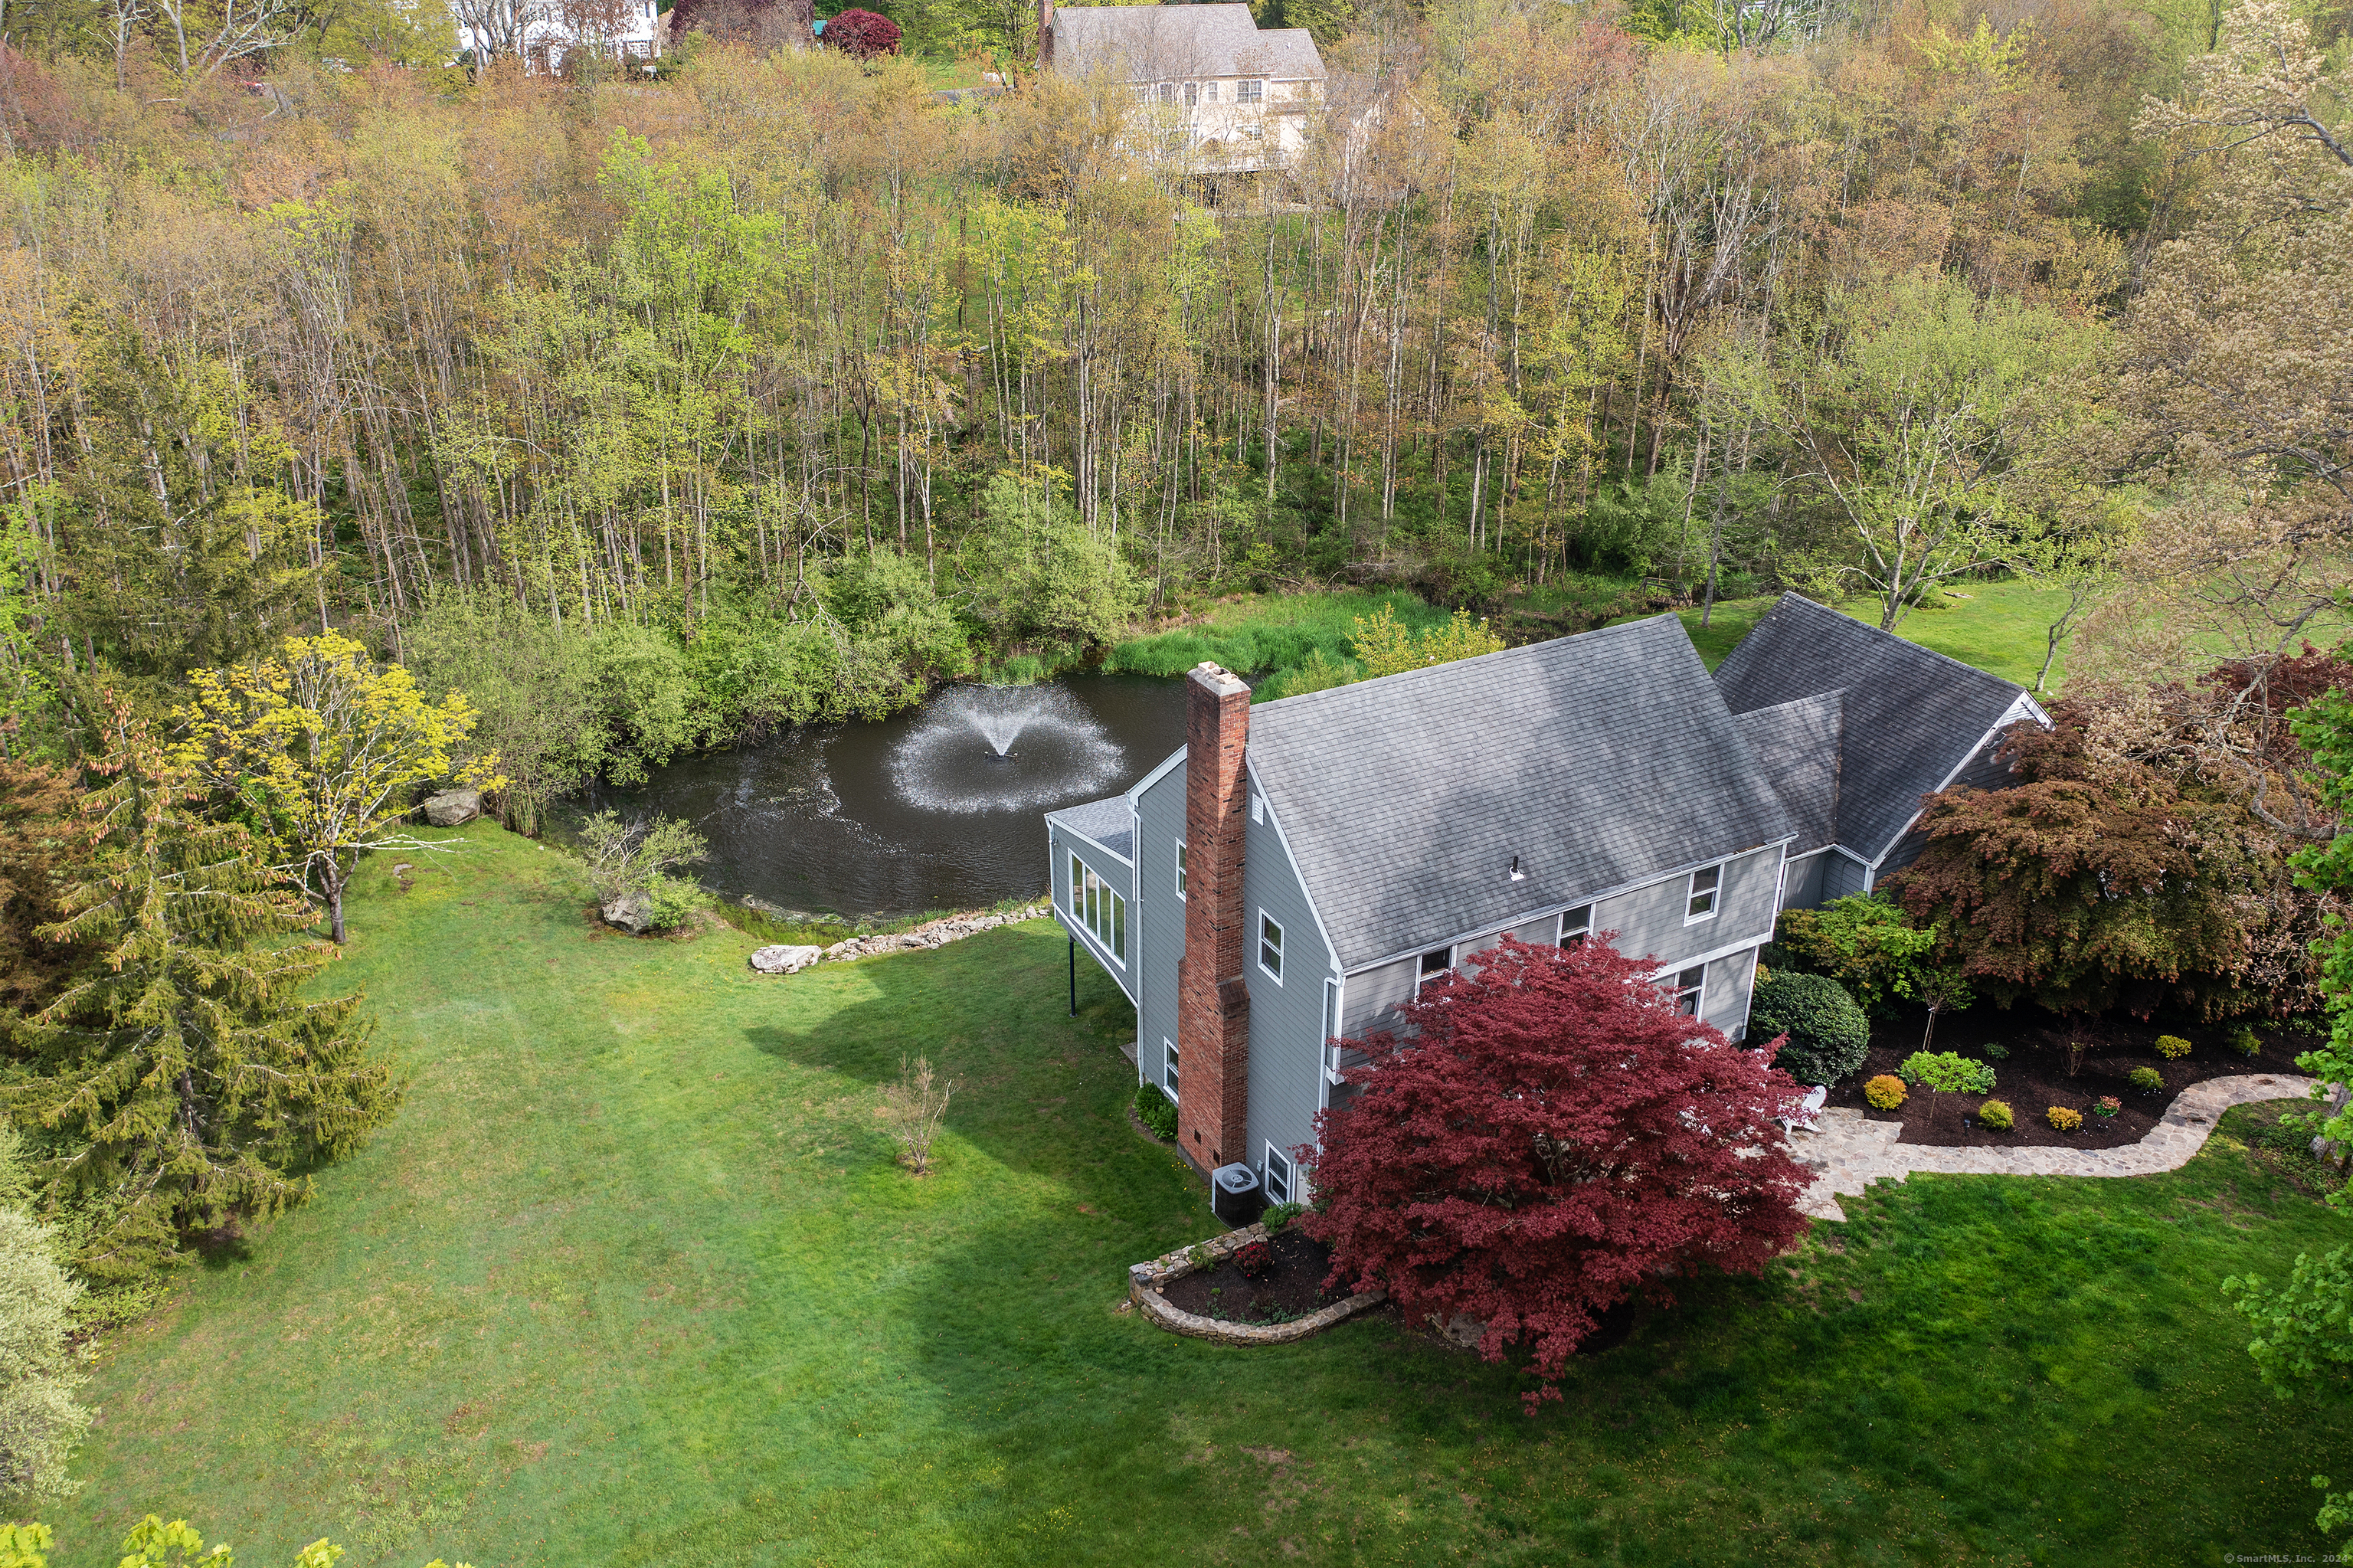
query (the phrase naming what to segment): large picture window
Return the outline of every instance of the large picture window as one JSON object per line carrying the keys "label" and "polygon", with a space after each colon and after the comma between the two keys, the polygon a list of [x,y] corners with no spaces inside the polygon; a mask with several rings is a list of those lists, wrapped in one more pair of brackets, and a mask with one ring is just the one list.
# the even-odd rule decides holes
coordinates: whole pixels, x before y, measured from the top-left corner
{"label": "large picture window", "polygon": [[1125,958],[1125,898],[1077,857],[1073,855],[1071,912],[1113,958],[1124,964]]}

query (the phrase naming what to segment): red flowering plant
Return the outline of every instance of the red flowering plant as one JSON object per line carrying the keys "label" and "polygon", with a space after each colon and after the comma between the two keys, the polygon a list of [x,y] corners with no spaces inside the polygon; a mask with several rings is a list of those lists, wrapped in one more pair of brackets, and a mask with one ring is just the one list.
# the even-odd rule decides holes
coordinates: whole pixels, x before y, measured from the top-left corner
{"label": "red flowering plant", "polygon": [[1256,1279],[1267,1273],[1273,1262],[1271,1247],[1264,1241],[1251,1241],[1236,1249],[1232,1255],[1233,1261],[1246,1278]]}
{"label": "red flowering plant", "polygon": [[1407,1031],[1349,1043],[1371,1060],[1346,1075],[1359,1089],[1349,1104],[1319,1115],[1316,1183],[1324,1206],[1296,1223],[1333,1249],[1327,1291],[1386,1290],[1412,1320],[1482,1322],[1480,1352],[1493,1361],[1525,1345],[1541,1386],[1523,1396],[1529,1412],[1550,1397],[1569,1357],[1607,1309],[1638,1292],[1655,1303],[1671,1302],[1663,1279],[1707,1266],[1756,1275],[1807,1227],[1796,1206],[1812,1174],[1790,1155],[1777,1117],[1804,1090],[1770,1063],[1780,1043],[1749,1051],[1690,1016],[1653,980],[1656,965],[1595,940],[1570,951],[1511,939],[1401,1007]]}

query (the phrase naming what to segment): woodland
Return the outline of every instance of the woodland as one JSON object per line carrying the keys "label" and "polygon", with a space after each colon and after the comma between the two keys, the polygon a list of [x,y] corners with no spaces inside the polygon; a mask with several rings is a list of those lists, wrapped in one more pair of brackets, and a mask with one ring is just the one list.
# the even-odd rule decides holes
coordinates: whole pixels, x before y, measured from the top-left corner
{"label": "woodland", "polygon": [[[571,885],[528,838],[579,788],[805,724],[881,716],[959,677],[1032,676],[1206,627],[1230,595],[1280,607],[1345,588],[1394,595],[1423,630],[1380,611],[1330,661],[1320,642],[1294,691],[1673,605],[1705,632],[1720,604],[1796,589],[1894,630],[2003,581],[2036,584],[2055,618],[2034,640],[2053,728],[2014,742],[2021,789],[1937,799],[1927,853],[1861,920],[1933,953],[1942,991],[2073,1012],[2171,1011],[2206,1022],[2336,1012],[2325,1070],[2351,1078],[2353,663],[2341,655],[2353,602],[2353,10],[2343,4],[1919,0],[1266,0],[1260,21],[1314,29],[1330,73],[1309,152],[1280,173],[1221,174],[1125,84],[1037,74],[1028,8],[946,0],[881,5],[898,52],[799,46],[742,5],[698,7],[657,67],[599,47],[600,13],[562,12],[586,41],[551,75],[430,0],[0,0],[0,1285],[34,1325],[0,1350],[0,1469],[25,1498],[60,1498],[87,1427],[73,1347],[151,1319],[180,1265],[231,1257],[388,1127],[406,1094],[455,1103],[372,1041],[375,1012],[335,977],[358,918],[445,947],[473,932],[444,886],[413,905],[408,814],[428,791],[471,788],[498,819],[491,901],[554,969],[586,962],[542,916]],[[378,948],[362,971],[419,989],[390,1014],[420,1061],[449,1044],[425,1000],[448,980],[428,952]],[[699,960],[647,945],[628,965],[700,986]],[[475,966],[502,986],[542,989],[500,952]],[[557,986],[537,1026],[588,1029]],[[468,1017],[510,1005],[466,982]],[[1166,1181],[1152,1224],[1185,1223]]]}

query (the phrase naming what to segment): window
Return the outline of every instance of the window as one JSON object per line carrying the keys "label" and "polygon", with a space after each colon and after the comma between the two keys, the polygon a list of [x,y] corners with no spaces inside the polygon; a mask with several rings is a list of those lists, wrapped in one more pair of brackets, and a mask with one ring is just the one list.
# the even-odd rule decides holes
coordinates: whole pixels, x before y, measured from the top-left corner
{"label": "window", "polygon": [[1686,924],[1714,917],[1717,910],[1723,866],[1718,865],[1694,872],[1690,878],[1687,898]]}
{"label": "window", "polygon": [[1179,1063],[1177,1047],[1172,1040],[1164,1038],[1165,1061],[1163,1081],[1164,1091],[1173,1102],[1178,1097]]}
{"label": "window", "polygon": [[1157,87],[1158,101],[1164,104],[1173,104],[1176,101],[1176,83],[1160,83]]}
{"label": "window", "polygon": [[1261,910],[1261,921],[1259,959],[1261,969],[1280,983],[1282,978],[1283,933],[1281,927]]}
{"label": "window", "polygon": [[1219,100],[1219,84],[1214,80],[1203,85],[1202,93],[1204,101],[1214,103]]}
{"label": "window", "polygon": [[1263,1186],[1268,1196],[1275,1204],[1291,1202],[1293,1173],[1293,1162],[1271,1142],[1265,1145],[1263,1166]]}
{"label": "window", "polygon": [[1671,988],[1675,997],[1677,1011],[1683,1015],[1694,1017],[1699,1015],[1703,1001],[1705,966],[1694,966],[1682,970],[1673,978]]}
{"label": "window", "polygon": [[1183,85],[1183,101],[1188,106],[1195,105],[1198,101],[1198,84],[1191,82],[1187,82]]}
{"label": "window", "polygon": [[1424,952],[1419,958],[1417,991],[1444,980],[1451,971],[1452,965],[1452,948],[1447,947]]}
{"label": "window", "polygon": [[1263,82],[1260,80],[1243,80],[1237,83],[1236,101],[1240,103],[1258,104],[1263,101]]}
{"label": "window", "polygon": [[1592,906],[1588,905],[1564,911],[1560,917],[1557,945],[1565,950],[1571,950],[1582,946],[1591,929]]}
{"label": "window", "polygon": [[1187,896],[1187,844],[1180,839],[1176,845],[1176,895],[1182,900]]}
{"label": "window", "polygon": [[1072,859],[1072,912],[1116,961],[1125,962],[1125,899],[1074,855]]}

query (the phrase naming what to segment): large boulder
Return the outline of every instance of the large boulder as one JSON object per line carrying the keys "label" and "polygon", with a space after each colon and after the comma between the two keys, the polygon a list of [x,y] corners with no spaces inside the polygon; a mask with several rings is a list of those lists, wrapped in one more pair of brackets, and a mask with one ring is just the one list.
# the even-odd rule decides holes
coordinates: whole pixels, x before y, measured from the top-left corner
{"label": "large boulder", "polygon": [[823,949],[816,946],[772,945],[758,948],[750,957],[750,966],[762,974],[791,975],[819,962]]}
{"label": "large boulder", "polygon": [[600,916],[606,923],[633,935],[643,935],[652,928],[654,918],[653,902],[650,894],[644,890],[622,894],[600,905]]}
{"label": "large boulder", "polygon": [[481,811],[480,792],[472,789],[456,789],[436,794],[427,800],[423,807],[427,822],[438,827],[455,827],[478,818]]}

